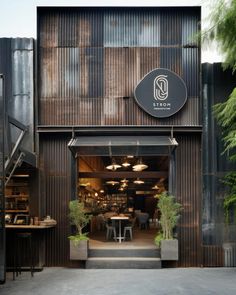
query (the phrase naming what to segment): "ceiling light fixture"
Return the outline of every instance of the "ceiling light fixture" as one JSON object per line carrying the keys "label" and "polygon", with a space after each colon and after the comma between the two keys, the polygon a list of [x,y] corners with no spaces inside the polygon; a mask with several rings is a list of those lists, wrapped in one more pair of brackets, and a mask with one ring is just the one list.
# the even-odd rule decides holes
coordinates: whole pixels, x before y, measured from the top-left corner
{"label": "ceiling light fixture", "polygon": [[119,182],[118,181],[110,180],[105,182],[107,183],[106,184],[112,185],[113,186],[119,184]]}
{"label": "ceiling light fixture", "polygon": [[130,181],[125,178],[123,179],[119,182],[124,183],[128,183]]}
{"label": "ceiling light fixture", "polygon": [[158,185],[155,185],[151,188],[154,190],[158,190],[159,189]]}
{"label": "ceiling light fixture", "polygon": [[133,166],[133,171],[142,171],[148,168],[148,166],[142,162],[142,159],[141,158],[139,159],[137,164]]}
{"label": "ceiling light fixture", "polygon": [[137,179],[133,181],[133,183],[138,184],[143,184],[144,182],[144,181],[139,179],[138,177]]}
{"label": "ceiling light fixture", "polygon": [[126,159],[123,164],[122,162],[122,166],[126,168],[130,166],[131,165]]}
{"label": "ceiling light fixture", "polygon": [[115,171],[119,168],[121,168],[121,165],[117,164],[114,159],[112,159],[112,163],[110,165],[106,166],[106,169],[110,170]]}
{"label": "ceiling light fixture", "polygon": [[125,188],[121,187],[117,190],[122,191],[124,191],[124,189]]}

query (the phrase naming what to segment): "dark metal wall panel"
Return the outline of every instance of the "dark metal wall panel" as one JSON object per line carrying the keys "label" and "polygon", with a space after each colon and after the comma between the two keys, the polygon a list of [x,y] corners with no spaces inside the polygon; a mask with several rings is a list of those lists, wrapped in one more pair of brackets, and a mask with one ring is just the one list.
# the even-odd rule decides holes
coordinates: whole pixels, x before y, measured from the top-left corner
{"label": "dark metal wall panel", "polygon": [[[187,43],[197,31],[201,11],[197,8],[171,8],[167,9],[157,8],[99,8],[49,9],[45,8],[38,11],[38,21],[39,82],[39,123],[43,125],[95,125],[99,126],[108,125],[179,125],[198,126],[202,124],[198,113],[200,100],[199,91],[199,48],[189,48]],[[150,71],[157,67],[165,67],[174,71],[182,77],[187,84],[189,101],[194,98],[195,102],[188,102],[184,110],[165,120],[159,120],[152,117],[139,108],[134,99],[133,91],[140,80]],[[130,112],[125,111],[128,103]],[[194,104],[195,112],[191,111]]]}
{"label": "dark metal wall panel", "polygon": [[[7,114],[28,127],[28,131],[22,143],[22,147],[30,152],[34,152],[34,40],[31,38],[0,38],[0,73],[3,73],[5,77],[6,109]],[[14,142],[18,135],[15,131],[12,135]]]}
{"label": "dark metal wall panel", "polygon": [[180,239],[179,252],[180,250],[180,257],[178,265],[183,267],[198,266],[202,264],[201,232],[201,200],[202,196],[201,173],[200,175],[201,167],[201,136],[188,135],[190,136],[177,136],[176,138],[179,144],[178,148],[176,150],[176,169],[177,173],[176,178],[176,192],[178,201],[182,204],[183,208],[178,228],[178,235]]}
{"label": "dark metal wall panel", "polygon": [[5,80],[5,97],[7,98],[11,98],[12,96],[12,66],[11,47],[11,39],[9,38],[0,38],[0,73],[3,74],[4,74]]}
{"label": "dark metal wall panel", "polygon": [[205,246],[204,244],[203,249],[203,266],[206,267],[220,267],[224,266],[223,255],[223,251],[221,246]]}
{"label": "dark metal wall panel", "polygon": [[6,282],[5,281],[5,253],[6,249],[5,242],[5,178],[4,159],[5,161],[4,152],[4,141],[5,119],[5,107],[4,86],[4,78],[2,74],[0,72],[0,283]]}
{"label": "dark metal wall panel", "polygon": [[41,217],[48,215],[57,220],[58,224],[54,229],[46,231],[46,266],[53,266],[66,265],[68,262],[69,245],[68,238],[70,228],[68,220],[68,205],[71,198],[71,153],[67,147],[68,138],[58,136],[56,137],[46,137],[40,138],[40,187],[41,185],[40,191]]}
{"label": "dark metal wall panel", "polygon": [[[223,256],[226,258],[225,262],[225,266],[229,266],[227,259],[232,257],[232,261],[236,259],[236,254],[232,246],[236,241],[236,229],[233,210],[230,215],[231,217],[229,224],[225,225],[225,219],[223,202],[226,194],[228,193],[227,188],[222,181],[222,179],[228,172],[236,170],[236,163],[228,161],[228,154],[224,153],[223,152],[225,148],[222,139],[222,131],[216,121],[212,112],[212,108],[214,104],[225,102],[235,87],[235,73],[233,74],[231,70],[223,70],[221,63],[217,63],[213,64],[203,64],[202,70],[203,74],[203,123],[204,121],[203,130],[203,204],[202,208],[203,214],[202,220],[203,246],[212,249],[223,246],[224,252]],[[228,243],[230,240],[231,244],[231,251]],[[227,254],[229,250],[230,255],[228,258]]]}
{"label": "dark metal wall panel", "polygon": [[[43,135],[40,139],[41,141],[40,161],[41,181],[41,207],[42,215],[50,215],[58,221],[57,227],[47,233],[47,266],[68,265],[68,241],[67,236],[69,235],[68,210],[68,203],[72,194],[71,191],[71,156],[67,146],[69,138],[57,136],[52,137]],[[178,236],[180,244],[180,255],[179,266],[185,267],[202,265],[201,230],[201,177],[199,171],[201,171],[201,136],[178,136],[177,139],[179,145],[176,151],[176,164],[177,168],[176,185],[176,195],[178,200],[184,207],[178,227]]]}

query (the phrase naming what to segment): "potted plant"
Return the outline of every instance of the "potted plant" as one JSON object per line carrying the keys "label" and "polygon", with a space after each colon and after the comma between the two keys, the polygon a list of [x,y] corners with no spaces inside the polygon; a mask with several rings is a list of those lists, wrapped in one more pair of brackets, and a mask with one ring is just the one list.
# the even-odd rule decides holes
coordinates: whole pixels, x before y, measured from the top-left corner
{"label": "potted plant", "polygon": [[70,244],[70,259],[73,260],[86,260],[88,256],[88,238],[87,233],[83,233],[83,230],[85,227],[89,222],[91,218],[91,215],[86,214],[84,208],[84,203],[77,200],[74,200],[69,202],[69,218],[71,225],[75,225],[75,232],[74,234],[69,236]]}
{"label": "potted plant", "polygon": [[161,231],[156,235],[155,240],[156,245],[161,248],[161,260],[178,260],[178,240],[174,236],[173,231],[177,224],[180,214],[181,208],[181,204],[175,201],[175,196],[170,195],[166,192],[164,192],[157,196],[159,200],[157,206],[160,211],[161,216],[160,219]]}

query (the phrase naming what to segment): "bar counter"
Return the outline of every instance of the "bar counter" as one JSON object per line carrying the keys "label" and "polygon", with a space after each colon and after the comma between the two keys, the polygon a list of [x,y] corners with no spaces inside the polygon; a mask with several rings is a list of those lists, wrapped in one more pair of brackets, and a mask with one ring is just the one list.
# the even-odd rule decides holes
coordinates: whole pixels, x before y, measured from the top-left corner
{"label": "bar counter", "polygon": [[8,228],[11,229],[45,229],[54,227],[57,225],[7,225],[5,226],[7,230]]}

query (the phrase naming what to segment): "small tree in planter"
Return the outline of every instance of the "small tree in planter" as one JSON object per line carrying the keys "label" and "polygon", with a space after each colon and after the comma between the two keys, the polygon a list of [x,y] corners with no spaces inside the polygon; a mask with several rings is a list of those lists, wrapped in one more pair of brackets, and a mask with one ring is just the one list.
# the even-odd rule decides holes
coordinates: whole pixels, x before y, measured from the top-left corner
{"label": "small tree in planter", "polygon": [[161,232],[159,232],[155,238],[155,242],[159,248],[161,246],[161,256],[162,260],[178,260],[178,241],[174,237],[173,231],[177,224],[180,214],[181,208],[182,210],[181,204],[175,201],[175,197],[171,195],[164,191],[161,195],[157,196],[159,199],[157,206],[159,208],[161,215],[160,220],[161,228]]}
{"label": "small tree in planter", "polygon": [[69,202],[69,218],[71,225],[74,225],[76,230],[75,234],[68,237],[70,241],[70,259],[73,260],[86,260],[88,255],[87,252],[88,244],[88,240],[87,233],[83,233],[83,230],[85,227],[89,222],[92,216],[85,214],[84,207],[84,203],[77,201],[79,200],[74,200]]}

